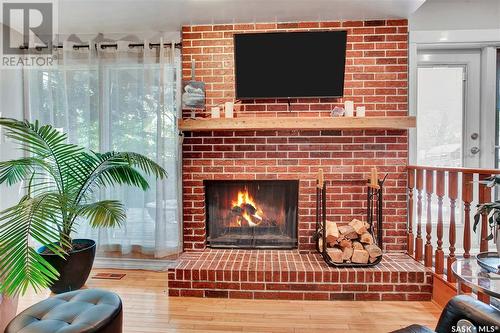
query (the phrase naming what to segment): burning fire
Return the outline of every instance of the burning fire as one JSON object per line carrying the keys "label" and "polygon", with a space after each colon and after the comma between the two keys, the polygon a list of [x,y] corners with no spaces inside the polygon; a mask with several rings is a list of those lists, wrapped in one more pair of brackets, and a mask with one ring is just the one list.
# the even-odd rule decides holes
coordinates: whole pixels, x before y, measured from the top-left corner
{"label": "burning fire", "polygon": [[263,216],[264,214],[261,208],[258,207],[254,199],[249,194],[247,189],[245,187],[244,191],[238,191],[237,200],[232,202],[232,212],[237,215],[237,222],[238,226],[242,226],[242,223],[250,227],[255,227],[259,225],[263,222]]}

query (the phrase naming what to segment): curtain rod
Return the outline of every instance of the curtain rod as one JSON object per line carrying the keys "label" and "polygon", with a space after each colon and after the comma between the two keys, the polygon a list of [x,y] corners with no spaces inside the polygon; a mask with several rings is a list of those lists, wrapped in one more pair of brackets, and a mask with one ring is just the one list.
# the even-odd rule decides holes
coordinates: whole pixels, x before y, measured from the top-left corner
{"label": "curtain rod", "polygon": [[[112,48],[117,48],[119,44],[115,43],[112,43],[108,44],[102,44],[100,45],[101,49]],[[88,48],[90,47],[89,44],[75,44],[74,46],[73,44],[73,49]],[[128,48],[140,47],[144,47],[144,43],[130,43]],[[149,43],[149,48],[151,49],[155,47],[159,47],[161,43]],[[40,50],[49,48],[49,46],[35,46],[35,49]],[[175,48],[181,49],[180,48],[182,47],[182,43],[175,43]],[[20,44],[19,49],[28,49],[30,48],[26,45],[21,45]],[[63,48],[63,45],[55,45],[51,47],[54,48],[59,48],[57,49]],[[164,47],[169,48],[167,47],[171,47],[171,43],[164,43]],[[97,49],[97,45],[96,43],[96,47]]]}

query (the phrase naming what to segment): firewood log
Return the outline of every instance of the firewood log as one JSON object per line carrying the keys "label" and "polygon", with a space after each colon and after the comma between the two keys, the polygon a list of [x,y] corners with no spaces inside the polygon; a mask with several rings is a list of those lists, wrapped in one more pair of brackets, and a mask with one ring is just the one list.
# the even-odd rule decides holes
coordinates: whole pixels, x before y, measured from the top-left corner
{"label": "firewood log", "polygon": [[369,254],[369,255],[371,258],[375,258],[380,256],[382,255],[382,251],[377,245],[373,244],[368,244],[370,245],[365,245],[364,248]]}
{"label": "firewood log", "polygon": [[231,209],[231,212],[236,215],[241,216],[243,212],[243,209],[241,207],[237,206],[233,206]]}
{"label": "firewood log", "polygon": [[354,249],[361,250],[365,249],[364,248],[362,244],[358,241],[353,241],[352,245]]}
{"label": "firewood log", "polygon": [[343,261],[343,253],[341,249],[334,247],[336,248],[329,248],[327,249],[327,253],[333,262],[338,263],[342,263]]}
{"label": "firewood log", "polygon": [[379,257],[370,257],[369,259],[369,263],[372,263],[376,261]]}
{"label": "firewood log", "polygon": [[360,237],[360,242],[363,243],[368,244],[372,244],[374,243],[373,236],[368,232],[364,232]]}
{"label": "firewood log", "polygon": [[357,239],[359,236],[352,226],[348,225],[344,225],[339,227],[338,228],[340,233],[344,238],[351,239]]}
{"label": "firewood log", "polygon": [[342,249],[343,253],[343,255],[342,257],[344,261],[350,261],[353,254],[354,249],[349,247],[346,247]]}
{"label": "firewood log", "polygon": [[351,260],[353,263],[357,263],[364,264],[368,263],[369,259],[369,255],[368,251],[364,250],[354,250],[353,253]]}
{"label": "firewood log", "polygon": [[361,221],[357,219],[354,219],[348,224],[353,227],[353,228],[359,236],[360,235],[366,232],[367,230],[365,226],[364,222]]}
{"label": "firewood log", "polygon": [[248,217],[252,223],[257,224],[257,225],[261,223],[262,223],[262,219],[254,215],[249,215]]}
{"label": "firewood log", "polygon": [[249,203],[245,203],[243,206],[243,207],[249,215],[254,215],[257,211],[257,210],[253,205]]}
{"label": "firewood log", "polygon": [[326,227],[326,239],[328,243],[331,243],[336,242],[339,237],[340,237],[339,230],[336,223],[334,222],[328,222],[327,220]]}
{"label": "firewood log", "polygon": [[352,241],[348,239],[344,238],[341,238],[339,242],[339,246],[342,248],[346,248],[347,247],[351,248],[352,246]]}

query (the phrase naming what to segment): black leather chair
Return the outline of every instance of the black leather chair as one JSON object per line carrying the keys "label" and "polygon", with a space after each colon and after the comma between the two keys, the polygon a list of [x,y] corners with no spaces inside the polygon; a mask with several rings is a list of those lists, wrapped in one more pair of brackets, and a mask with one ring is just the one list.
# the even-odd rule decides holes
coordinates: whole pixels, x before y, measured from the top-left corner
{"label": "black leather chair", "polygon": [[51,297],[32,306],[22,312],[12,320],[6,328],[5,333],[98,333],[122,333],[122,303],[120,297],[114,293],[97,289],[88,289],[64,293]]}
{"label": "black leather chair", "polygon": [[391,333],[430,333],[473,332],[459,329],[468,324],[475,326],[477,332],[500,332],[500,311],[491,306],[486,304],[466,295],[460,295],[452,298],[447,304],[442,312],[435,331],[423,326],[415,324],[399,330],[394,331]]}

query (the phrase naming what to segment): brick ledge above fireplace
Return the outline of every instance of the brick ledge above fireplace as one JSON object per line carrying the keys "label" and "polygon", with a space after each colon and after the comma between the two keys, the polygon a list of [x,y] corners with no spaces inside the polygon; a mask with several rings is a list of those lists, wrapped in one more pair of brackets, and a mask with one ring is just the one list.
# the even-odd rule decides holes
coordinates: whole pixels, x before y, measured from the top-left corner
{"label": "brick ledge above fireplace", "polygon": [[261,299],[285,299],[306,300],[310,299],[327,300],[375,300],[422,301],[431,299],[432,287],[432,275],[423,265],[404,254],[386,254],[380,264],[371,268],[340,269],[327,266],[320,256],[315,253],[303,254],[296,250],[220,250],[208,249],[202,252],[186,252],[179,259],[176,267],[168,270],[168,288],[170,296],[184,296]]}

